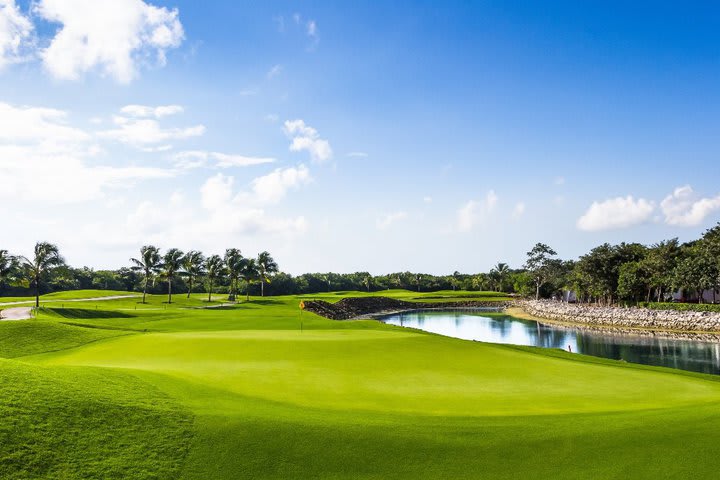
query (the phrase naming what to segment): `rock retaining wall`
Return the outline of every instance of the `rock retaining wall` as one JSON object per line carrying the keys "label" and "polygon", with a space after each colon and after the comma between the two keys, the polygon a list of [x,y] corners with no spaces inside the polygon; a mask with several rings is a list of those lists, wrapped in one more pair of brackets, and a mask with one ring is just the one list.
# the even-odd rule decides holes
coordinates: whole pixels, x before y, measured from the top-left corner
{"label": "rock retaining wall", "polygon": [[634,307],[628,308],[570,304],[555,301],[533,300],[516,302],[518,306],[531,315],[550,320],[594,326],[628,328],[637,328],[699,332],[720,332],[720,313],[665,310],[654,310]]}
{"label": "rock retaining wall", "polygon": [[320,300],[304,300],[305,310],[312,312],[324,317],[336,320],[345,320],[379,313],[397,311],[423,309],[462,308],[493,307],[500,310],[509,306],[510,302],[462,301],[437,302],[433,303],[404,301],[385,297],[355,297],[345,298],[335,303],[331,303]]}

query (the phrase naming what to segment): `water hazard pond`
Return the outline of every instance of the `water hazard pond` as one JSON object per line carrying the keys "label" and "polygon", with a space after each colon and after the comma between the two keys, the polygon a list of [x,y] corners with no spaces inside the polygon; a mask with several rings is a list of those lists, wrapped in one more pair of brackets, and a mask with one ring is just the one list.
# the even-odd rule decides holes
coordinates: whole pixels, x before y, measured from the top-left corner
{"label": "water hazard pond", "polygon": [[487,342],[562,349],[588,355],[649,365],[669,367],[704,373],[720,374],[720,342],[670,338],[659,336],[600,332],[559,327],[481,310],[461,310],[431,311],[407,312],[385,316],[380,319],[385,323],[418,329],[451,337]]}

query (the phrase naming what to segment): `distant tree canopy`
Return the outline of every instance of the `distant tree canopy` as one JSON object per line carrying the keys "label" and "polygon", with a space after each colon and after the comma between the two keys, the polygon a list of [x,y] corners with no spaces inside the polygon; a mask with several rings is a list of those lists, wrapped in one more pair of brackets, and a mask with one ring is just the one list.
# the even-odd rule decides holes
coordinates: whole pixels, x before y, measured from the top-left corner
{"label": "distant tree canopy", "polygon": [[704,292],[720,292],[720,224],[705,232],[700,239],[682,244],[675,238],[647,246],[636,243],[604,244],[597,246],[575,260],[562,260],[548,244],[538,243],[529,250],[523,268],[514,268],[500,261],[488,271],[471,274],[456,271],[446,276],[407,271],[378,275],[362,272],[340,274],[331,272],[309,273],[295,276],[282,272],[270,252],[262,252],[255,257],[244,257],[238,248],[227,249],[223,257],[216,255],[205,256],[195,249],[185,253],[175,248],[164,252],[152,245],[143,246],[137,258],[130,259],[130,266],[114,270],[94,270],[88,267],[76,268],[66,265],[56,246],[46,242],[37,243],[32,259],[11,255],[7,250],[0,250],[0,293],[22,295],[77,289],[123,290],[167,295],[170,302],[172,293],[205,292],[211,300],[212,294],[257,295],[307,294],[336,291],[380,291],[390,289],[402,289],[426,292],[445,290],[494,291],[538,298],[565,298],[571,290],[579,301],[609,304],[621,302],[666,301],[676,292],[685,300],[702,301]]}

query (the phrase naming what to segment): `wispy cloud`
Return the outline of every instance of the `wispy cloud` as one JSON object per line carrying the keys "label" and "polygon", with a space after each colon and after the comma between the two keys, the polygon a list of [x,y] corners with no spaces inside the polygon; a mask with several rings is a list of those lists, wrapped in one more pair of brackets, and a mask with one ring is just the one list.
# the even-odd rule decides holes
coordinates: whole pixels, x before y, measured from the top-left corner
{"label": "wispy cloud", "polygon": [[512,217],[514,218],[518,218],[524,215],[526,208],[526,206],[524,202],[518,202],[514,207],[512,213]]}
{"label": "wispy cloud", "polygon": [[[277,160],[270,157],[257,157],[206,151],[184,151],[176,154],[173,157],[176,167],[185,170],[209,166],[220,168],[245,167],[273,163]],[[208,165],[210,160],[214,161],[214,165]]]}
{"label": "wispy cloud", "polygon": [[300,119],[285,121],[283,129],[285,133],[291,140],[290,151],[308,151],[313,162],[319,163],[323,163],[331,159],[333,154],[331,147],[328,141],[319,137],[317,130],[310,126]]}
{"label": "wispy cloud", "polygon": [[498,198],[494,190],[490,190],[482,201],[470,200],[459,209],[457,213],[457,229],[461,232],[466,232],[470,231],[490,214],[494,211],[498,201]]}
{"label": "wispy cloud", "polygon": [[266,74],[267,79],[272,79],[276,77],[281,73],[283,69],[282,65],[278,64],[276,64],[270,68]]}
{"label": "wispy cloud", "polygon": [[183,108],[175,105],[163,107],[152,107],[133,105],[122,108],[121,112],[126,114],[113,117],[114,128],[98,132],[98,138],[111,139],[127,145],[145,149],[174,140],[180,140],[204,135],[206,129],[204,125],[197,125],[180,128],[176,127],[166,128],[161,126],[157,118],[180,112]]}
{"label": "wispy cloud", "polygon": [[383,215],[376,220],[376,226],[379,230],[383,230],[388,228],[395,223],[405,219],[409,216],[406,212],[402,211],[398,211]]}
{"label": "wispy cloud", "polygon": [[118,189],[131,187],[138,181],[153,179],[170,178],[176,175],[175,170],[129,164],[110,165],[102,163],[102,148],[92,133],[69,124],[67,112],[55,109],[38,107],[21,107],[0,103],[0,165],[4,186],[0,191],[0,197],[9,198],[15,201],[65,203],[78,203],[102,197],[108,189]]}
{"label": "wispy cloud", "polygon": [[33,31],[33,26],[29,18],[22,13],[16,4],[14,0],[6,0],[0,3],[0,71],[8,64],[21,62],[27,59],[24,53],[26,49],[30,47],[31,34]]}

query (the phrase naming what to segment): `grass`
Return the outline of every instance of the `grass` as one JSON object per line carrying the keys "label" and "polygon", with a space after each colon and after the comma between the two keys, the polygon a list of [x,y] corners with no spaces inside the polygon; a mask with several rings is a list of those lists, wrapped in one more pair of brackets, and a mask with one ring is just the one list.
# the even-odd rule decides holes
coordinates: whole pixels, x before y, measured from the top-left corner
{"label": "grass", "polygon": [[[72,290],[66,291],[49,293],[40,296],[40,300],[41,304],[49,302],[53,303],[61,302],[64,300],[70,300],[74,301],[91,298],[96,298],[121,295],[125,296],[138,295],[137,292],[120,291],[110,290]],[[7,303],[30,303],[34,304],[36,300],[34,296],[12,297],[0,297],[0,306]]]}
{"label": "grass", "polygon": [[[135,299],[73,303],[72,308],[45,308],[35,320],[0,323],[0,356],[15,360],[0,360],[0,478],[183,478],[187,479],[284,478],[368,479],[509,478],[714,478],[720,433],[720,384],[715,377],[567,354],[557,351],[468,342],[369,321],[333,322],[299,310],[300,295],[257,299],[222,309],[210,308],[202,295],[179,296],[168,306],[164,296],[151,296],[144,306]],[[469,298],[477,292],[426,293],[389,291],[396,299]],[[355,295],[350,293],[313,296],[324,299]]]}

